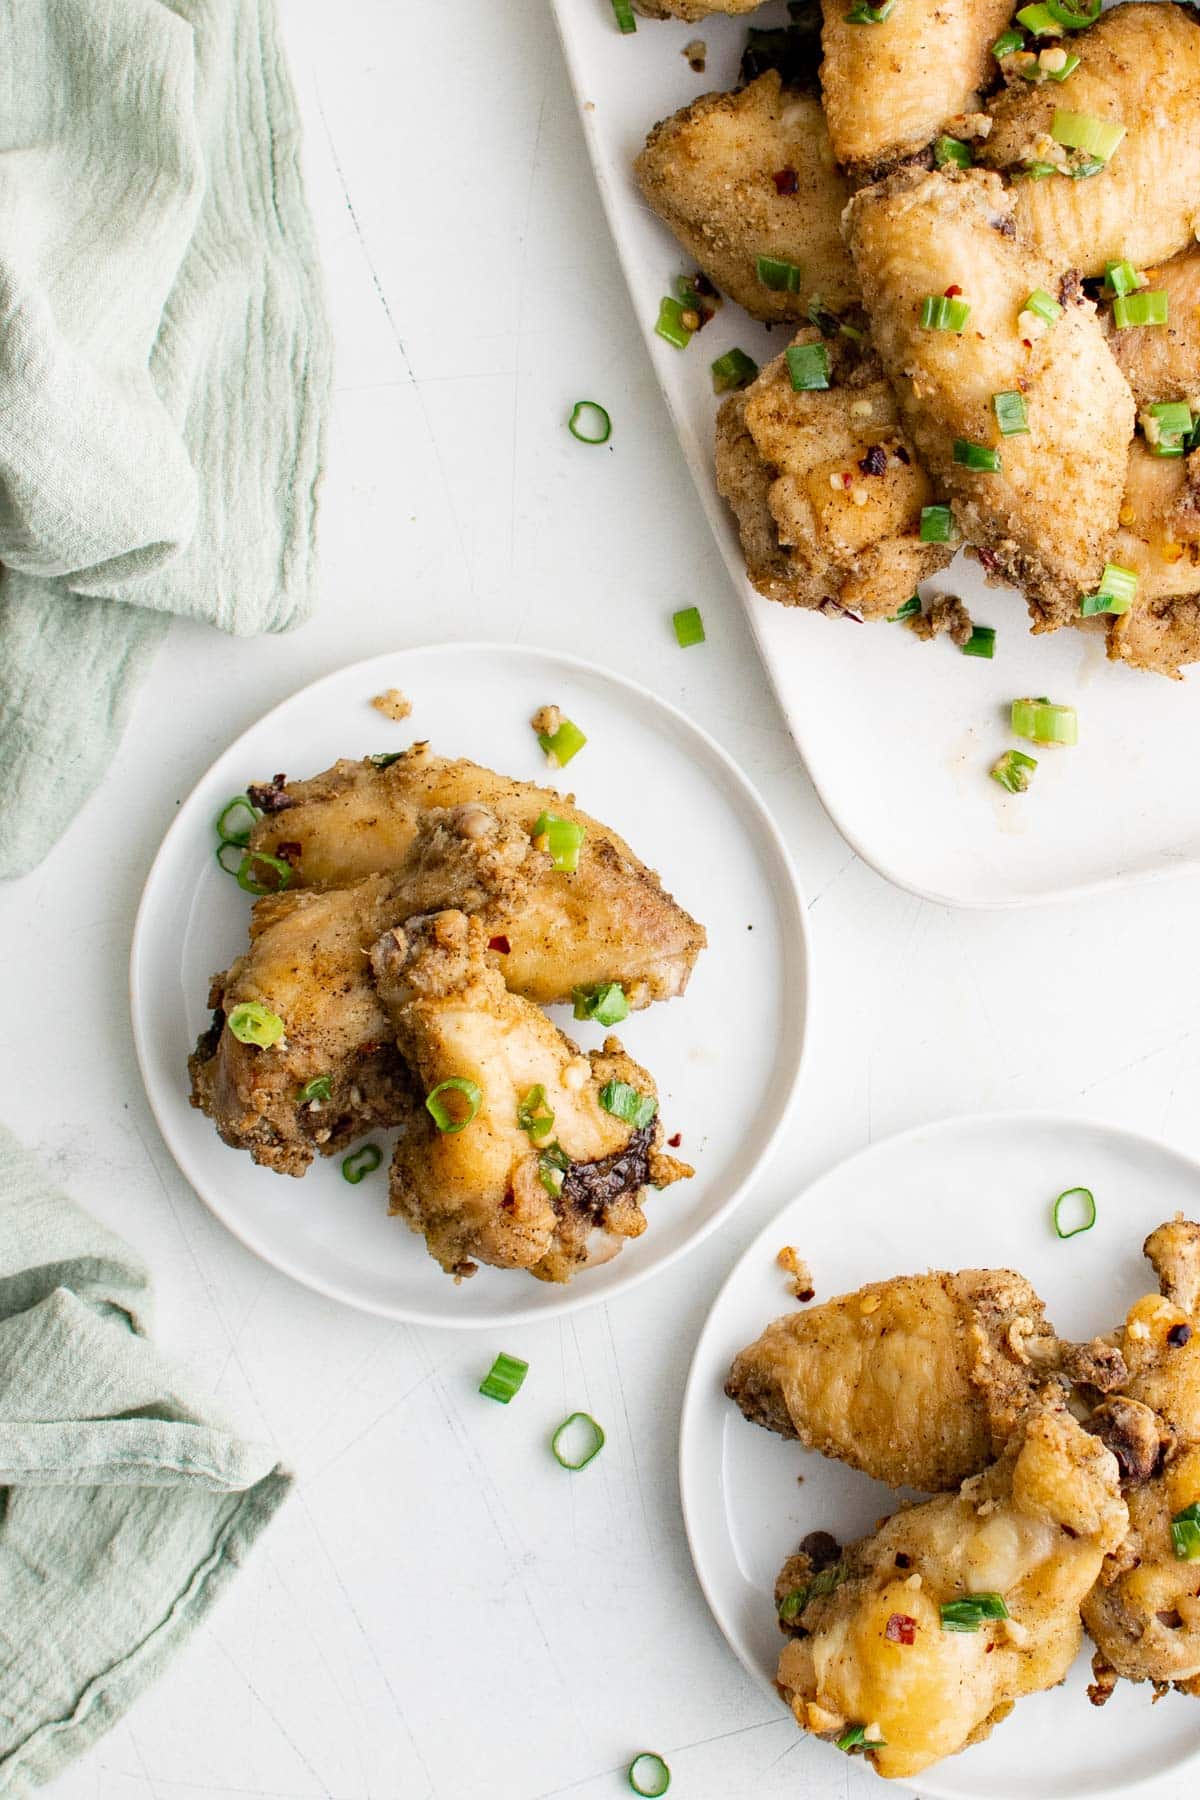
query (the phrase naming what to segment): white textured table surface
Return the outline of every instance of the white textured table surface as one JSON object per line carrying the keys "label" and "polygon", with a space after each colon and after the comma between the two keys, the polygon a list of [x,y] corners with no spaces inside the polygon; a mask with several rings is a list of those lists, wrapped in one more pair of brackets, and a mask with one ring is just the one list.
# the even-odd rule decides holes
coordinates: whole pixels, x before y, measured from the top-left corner
{"label": "white textured table surface", "polygon": [[[179,627],[141,696],[120,757],[102,792],[40,871],[0,893],[6,955],[3,1110],[60,1179],[143,1250],[160,1280],[160,1334],[254,1430],[275,1440],[300,1473],[299,1489],[212,1620],[161,1683],[55,1791],[61,1800],[241,1795],[440,1800],[617,1799],[629,1754],[648,1745],[669,1756],[679,1800],[867,1795],[874,1778],[805,1743],[727,1653],[696,1588],[680,1524],[674,1468],[678,1403],[694,1337],[724,1270],[774,1209],[817,1171],[874,1137],[942,1113],[1038,1105],[1118,1119],[1200,1152],[1199,883],[1189,879],[1066,908],[1005,915],[948,914],[886,886],[851,854],[824,817],[798,766],[674,446],[606,239],[555,40],[541,1],[282,0],[340,354],[324,518],[324,600],[318,619],[289,638],[242,643]],[[500,637],[566,648],[633,674],[686,708],[738,758],[777,812],[807,889],[820,987],[809,1077],[789,1136],[735,1219],[682,1265],[618,1303],[505,1339],[393,1326],[315,1298],[251,1258],[202,1208],[174,1169],[144,1104],[130,1040],[124,983],[133,912],[147,866],[176,805],[218,750],[264,709],[326,669],[385,648],[443,637]],[[587,1474],[567,1479],[544,1453],[545,1429],[579,1405],[609,1426],[608,1449]],[[476,1398],[478,1376],[501,1347],[533,1364],[520,1405],[506,1412]],[[570,401],[601,397],[616,421],[611,450],[584,450],[562,428]],[[684,654],[673,645],[667,615],[690,601],[702,605],[710,641]]]}

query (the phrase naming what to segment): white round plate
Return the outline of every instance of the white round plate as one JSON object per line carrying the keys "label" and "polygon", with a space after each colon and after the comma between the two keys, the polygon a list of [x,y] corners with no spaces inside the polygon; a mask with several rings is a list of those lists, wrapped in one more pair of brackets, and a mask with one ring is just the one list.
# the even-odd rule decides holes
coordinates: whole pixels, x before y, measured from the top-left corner
{"label": "white round plate", "polygon": [[[935,1268],[1011,1266],[1029,1277],[1060,1333],[1082,1339],[1113,1329],[1134,1299],[1155,1286],[1140,1246],[1151,1229],[1180,1210],[1195,1218],[1200,1210],[1200,1165],[1152,1140],[1101,1125],[1035,1114],[1010,1114],[951,1120],[880,1142],[830,1171],[782,1211],[741,1258],[718,1296],[699,1340],[684,1400],[680,1448],[682,1501],[694,1564],[713,1614],[741,1663],[770,1691],[781,1643],[771,1595],[778,1569],[808,1531],[829,1528],[843,1541],[865,1533],[896,1504],[891,1490],[747,1422],[721,1391],[734,1355],[795,1303],[774,1257],[782,1245],[794,1245],[812,1268],[818,1302],[877,1279]],[[1120,1792],[1150,1780],[1181,1796],[1195,1784],[1178,1780],[1180,1766],[1200,1748],[1200,1702],[1174,1694],[1153,1706],[1150,1687],[1122,1684],[1103,1710],[1086,1699],[1087,1646],[1063,1687],[1024,1699],[988,1740],[924,1772],[914,1786],[928,1800],[1053,1800]],[[1098,1217],[1092,1232],[1063,1242],[1052,1231],[1053,1198],[1075,1184],[1093,1189]],[[846,1764],[834,1747],[812,1740],[806,1754],[823,1759],[830,1784],[845,1778]]]}
{"label": "white round plate", "polygon": [[[715,1227],[735,1206],[784,1123],[799,1075],[809,1004],[809,955],[803,907],[787,852],[763,804],[727,755],[684,715],[636,684],[581,661],[524,647],[448,644],[387,654],[323,678],[276,708],[225,751],[182,806],[151,868],[134,930],[130,1000],[137,1051],[151,1107],[180,1169],[213,1212],[252,1250],[308,1286],[366,1310],[428,1324],[477,1326],[545,1317],[611,1297],[671,1262]],[[344,1182],[338,1158],[317,1161],[301,1181],[272,1173],[222,1143],[210,1122],[189,1105],[186,1059],[207,1019],[208,980],[244,949],[250,900],[215,866],[213,820],[226,798],[282,769],[295,777],[315,774],[338,758],[403,748],[420,738],[445,756],[470,758],[507,774],[576,792],[579,803],[624,835],[683,904],[707,925],[709,942],[684,997],[631,1016],[619,1029],[626,1046],[656,1075],[667,1134],[682,1133],[681,1153],[696,1166],[696,1177],[650,1198],[648,1230],[610,1262],[561,1287],[488,1267],[457,1287],[426,1254],[422,1240],[387,1212],[387,1142],[382,1169],[355,1187]],[[554,782],[527,721],[545,703],[556,703],[588,733],[588,746]],[[394,686],[412,701],[412,716],[399,726],[370,707],[371,697]],[[605,1033],[560,1009],[554,1016],[587,1049]]]}

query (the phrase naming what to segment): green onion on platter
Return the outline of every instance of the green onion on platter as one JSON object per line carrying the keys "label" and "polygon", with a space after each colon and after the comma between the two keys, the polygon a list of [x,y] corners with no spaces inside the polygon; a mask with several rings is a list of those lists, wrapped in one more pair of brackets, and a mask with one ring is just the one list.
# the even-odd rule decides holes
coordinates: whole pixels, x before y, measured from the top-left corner
{"label": "green onion on platter", "polygon": [[[1056,1235],[1063,1240],[1088,1232],[1095,1225],[1097,1214],[1096,1202],[1090,1189],[1082,1187],[1073,1187],[1060,1193],[1053,1204],[1052,1221]],[[1071,1209],[1071,1216],[1078,1215],[1078,1222],[1071,1224],[1068,1218],[1064,1217],[1064,1210],[1070,1203],[1076,1203]]]}
{"label": "green onion on platter", "polygon": [[370,1173],[379,1168],[383,1160],[382,1150],[374,1143],[367,1143],[354,1150],[343,1159],[341,1167],[343,1177],[350,1185],[358,1185]]}
{"label": "green onion on platter", "polygon": [[555,869],[562,872],[573,873],[577,870],[580,851],[586,834],[586,827],[544,811],[535,822],[532,835],[536,847],[545,849],[550,855]]}
{"label": "green onion on platter", "polygon": [[1015,734],[1038,744],[1053,745],[1075,745],[1078,741],[1078,719],[1074,707],[1054,703],[1044,697],[1015,699],[1011,705],[1011,727]]}
{"label": "green onion on platter", "polygon": [[1191,1562],[1200,1561],[1200,1503],[1192,1503],[1173,1516],[1170,1527],[1173,1552],[1177,1560]]}
{"label": "green onion on platter", "polygon": [[1035,759],[1016,749],[1009,749],[998,758],[989,771],[990,777],[1010,793],[1022,793],[1028,790],[1032,776],[1038,765]]}
{"label": "green onion on platter", "polygon": [[606,1442],[604,1430],[590,1414],[577,1411],[568,1416],[556,1429],[551,1440],[552,1451],[559,1465],[570,1472],[577,1472],[588,1466],[600,1452]]}
{"label": "green onion on platter", "polygon": [[633,1792],[645,1800],[658,1800],[667,1793],[671,1780],[669,1767],[661,1756],[652,1752],[642,1752],[634,1757],[627,1770],[628,1783]]}
{"label": "green onion on platter", "polygon": [[568,420],[568,428],[572,436],[582,443],[590,445],[601,445],[607,442],[611,435],[612,427],[611,418],[605,408],[590,399],[575,402]]}
{"label": "green onion on platter", "polygon": [[759,372],[758,364],[739,348],[735,347],[713,361],[711,371],[713,391],[718,394],[742,390],[755,380]]}
{"label": "green onion on platter", "polygon": [[563,719],[553,733],[537,732],[538,743],[543,752],[554,761],[559,768],[564,768],[587,743],[587,737],[571,719]]}
{"label": "green onion on platter", "polygon": [[501,1352],[495,1359],[491,1369],[479,1386],[478,1392],[483,1396],[505,1405],[511,1401],[520,1390],[528,1371],[529,1363]]}
{"label": "green onion on platter", "polygon": [[226,1019],[229,1031],[239,1042],[261,1048],[269,1048],[283,1038],[285,1031],[284,1021],[260,1001],[241,1002],[229,1010]]}
{"label": "green onion on platter", "polygon": [[678,645],[682,648],[692,647],[707,640],[701,615],[698,608],[693,606],[675,612],[672,616],[673,627]]}

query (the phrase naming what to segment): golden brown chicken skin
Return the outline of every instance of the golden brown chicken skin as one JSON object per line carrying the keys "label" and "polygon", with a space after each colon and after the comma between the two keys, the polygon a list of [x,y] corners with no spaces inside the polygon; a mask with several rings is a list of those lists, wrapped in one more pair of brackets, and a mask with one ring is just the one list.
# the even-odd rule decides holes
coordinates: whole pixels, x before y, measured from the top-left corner
{"label": "golden brown chicken skin", "polygon": [[735,1359],[725,1391],[751,1420],[891,1485],[933,1492],[951,1489],[999,1455],[1036,1388],[1055,1370],[1107,1390],[1125,1374],[1119,1357],[1105,1345],[1075,1346],[1059,1341],[1044,1316],[1043,1304],[1024,1278],[1009,1270],[972,1270],[893,1278],[778,1319]]}
{"label": "golden brown chicken skin", "polygon": [[1069,49],[1082,60],[1065,81],[1030,82],[1014,72],[1011,87],[991,104],[993,127],[979,153],[989,165],[1015,175],[1030,164],[1069,164],[1071,154],[1051,136],[1055,112],[1061,109],[1125,126],[1125,135],[1101,171],[1078,180],[1058,174],[1015,182],[1017,223],[1024,241],[1059,274],[1073,268],[1083,275],[1103,275],[1106,261],[1128,259],[1140,268],[1173,257],[1193,241],[1200,218],[1200,130],[1194,101],[1200,82],[1200,30],[1190,6],[1136,2],[1107,10],[1090,30],[1069,34]]}
{"label": "golden brown chicken skin", "polygon": [[[1127,1522],[1114,1456],[1059,1405],[1049,1401],[1031,1410],[1001,1461],[966,1482],[959,1491],[896,1512],[872,1536],[850,1546],[813,1594],[809,1557],[793,1557],[782,1573],[776,1596],[793,1635],[781,1653],[776,1683],[802,1729],[835,1741],[859,1726],[864,1732],[863,1753],[884,1778],[910,1779],[937,1761],[985,1738],[1022,1697],[1061,1682],[1081,1644],[1080,1604],[1094,1582],[1104,1557],[1121,1542]],[[941,1608],[979,1594],[1000,1595],[1009,1617],[984,1620],[976,1630],[945,1629]]]}
{"label": "golden brown chicken skin", "polygon": [[1118,532],[1110,560],[1137,573],[1139,585],[1129,612],[1112,617],[1108,626],[1108,654],[1113,659],[1179,680],[1183,666],[1200,660],[1200,450],[1182,458],[1159,457],[1138,437],[1132,446]]}
{"label": "golden brown chicken skin", "polygon": [[[405,866],[425,815],[432,810],[470,806],[482,824],[488,817],[531,838],[540,815],[546,812],[584,826],[577,872],[567,874],[542,863],[543,877],[531,884],[511,925],[493,922],[493,934],[510,936],[504,967],[510,987],[544,1004],[569,1000],[573,986],[620,980],[632,1009],[682,993],[705,940],[704,929],[680,907],[619,835],[575,806],[571,796],[497,774],[465,760],[439,758],[420,742],[382,768],[371,760],[341,761],[314,778],[250,789],[253,798],[269,807],[253,832],[253,849],[278,854],[283,847],[292,866],[291,887],[335,887]],[[450,892],[428,905],[461,904]]]}
{"label": "golden brown chicken skin", "polygon": [[1167,294],[1168,316],[1166,325],[1117,328],[1110,327],[1110,343],[1114,356],[1127,379],[1139,409],[1168,399],[1200,400],[1200,247],[1193,246],[1181,255],[1144,271],[1149,288]]}
{"label": "golden brown chicken skin", "polygon": [[990,46],[1011,19],[1011,0],[902,0],[879,24],[854,23],[848,0],[823,0],[823,62],[821,74],[826,114],[835,154],[856,181],[873,179],[893,163],[922,151],[952,116],[973,110],[996,69]]}
{"label": "golden brown chicken skin", "polygon": [[[858,299],[858,282],[840,234],[840,216],[850,192],[834,160],[820,102],[814,95],[784,90],[778,72],[771,70],[737,92],[708,94],[654,127],[634,167],[643,196],[708,278],[755,317],[766,321],[804,318],[814,293],[836,311]],[[790,262],[802,271],[797,294],[766,287],[756,268],[760,256]]]}
{"label": "golden brown chicken skin", "polygon": [[[606,1260],[646,1227],[642,1205],[649,1186],[664,1187],[693,1171],[662,1153],[656,1091],[649,1074],[626,1056],[615,1037],[586,1057],[535,1006],[509,992],[487,956],[487,935],[477,919],[445,910],[385,934],[371,954],[375,978],[395,1039],[423,1098],[448,1080],[473,1082],[480,1093],[478,1111],[460,1130],[440,1131],[426,1106],[416,1103],[395,1151],[390,1178],[391,1209],[424,1237],[430,1253],[449,1274],[472,1274],[476,1262],[526,1270],[543,1280],[565,1282],[582,1267]],[[638,1125],[610,1111],[613,1083],[624,1084],[653,1107],[653,1116]],[[448,1090],[443,1103],[457,1119],[460,1093]],[[531,1108],[544,1128],[523,1126],[522,1107]]]}
{"label": "golden brown chicken skin", "polygon": [[764,0],[635,0],[636,10],[644,16],[653,19],[678,19],[693,23],[712,14],[739,15],[754,11],[762,4]]}
{"label": "golden brown chicken skin", "polygon": [[[862,283],[875,346],[895,387],[904,426],[932,480],[949,495],[958,525],[969,543],[985,550],[988,571],[1024,590],[1037,632],[1076,620],[1082,595],[1095,591],[1118,521],[1134,424],[1133,397],[1108,348],[1093,305],[1076,284],[1061,286],[1015,235],[1012,198],[994,173],[904,170],[855,196],[847,212],[848,239]],[[921,324],[925,299],[948,294],[970,306],[964,329],[934,329]],[[1029,432],[1002,438],[998,431],[993,396],[1016,391],[1025,399]],[[1025,304],[1034,289],[1048,284],[1062,295],[1062,315],[1045,330]],[[998,472],[978,471],[956,460],[955,443],[979,445],[1000,455]]]}
{"label": "golden brown chicken skin", "polygon": [[[1135,1302],[1118,1337],[1130,1374],[1121,1391],[1130,1413],[1113,1415],[1114,1402],[1102,1409],[1092,1425],[1121,1452],[1127,1443],[1129,1534],[1107,1556],[1097,1585],[1084,1604],[1084,1622],[1096,1645],[1094,1701],[1105,1700],[1116,1678],[1174,1684],[1187,1693],[1200,1695],[1200,1560],[1176,1553],[1171,1523],[1200,1505],[1200,1225],[1178,1218],[1154,1231],[1144,1244],[1163,1291]],[[1135,1426],[1140,1416],[1145,1455],[1139,1458]]]}
{"label": "golden brown chicken skin", "polygon": [[[948,564],[953,551],[919,541],[921,508],[933,500],[933,490],[899,422],[893,394],[872,354],[837,338],[826,346],[830,369],[829,389],[795,392],[784,355],[773,360],[747,390],[726,400],[718,416],[716,443],[717,486],[736,516],[750,581],[766,597],[792,606],[852,611],[864,618],[889,617],[909,598],[918,582]],[[796,346],[822,343],[817,328],[805,328],[794,339]]]}

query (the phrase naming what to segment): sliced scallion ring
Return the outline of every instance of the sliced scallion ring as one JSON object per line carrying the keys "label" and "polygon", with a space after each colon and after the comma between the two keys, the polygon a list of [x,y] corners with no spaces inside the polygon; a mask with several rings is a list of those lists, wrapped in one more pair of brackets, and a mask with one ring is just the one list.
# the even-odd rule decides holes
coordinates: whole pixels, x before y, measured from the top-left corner
{"label": "sliced scallion ring", "polygon": [[943,330],[960,334],[964,329],[971,310],[970,303],[961,297],[943,295],[927,295],[922,303],[920,317],[921,326],[926,329]]}
{"label": "sliced scallion ring", "polygon": [[739,348],[735,347],[712,362],[711,371],[713,391],[718,394],[743,389],[756,379],[759,372],[758,364]]}
{"label": "sliced scallion ring", "polygon": [[942,135],[936,139],[933,146],[935,165],[940,168],[949,165],[966,168],[973,164],[973,154],[969,143],[948,135]]}
{"label": "sliced scallion ring", "polygon": [[995,628],[983,626],[975,626],[969,639],[961,647],[963,654],[974,657],[992,659],[994,655],[996,632]]}
{"label": "sliced scallion ring", "polygon": [[547,1136],[553,1127],[555,1115],[548,1105],[544,1085],[538,1084],[529,1089],[518,1104],[517,1119],[519,1127],[535,1142]]}
{"label": "sliced scallion ring", "polygon": [[227,1013],[226,1022],[231,1033],[239,1042],[262,1048],[269,1048],[284,1036],[285,1029],[284,1020],[259,1001],[250,1001],[237,1004]]}
{"label": "sliced scallion ring", "polygon": [[1013,390],[998,392],[992,395],[992,406],[1000,433],[1005,436],[1028,433],[1030,429],[1025,398],[1021,392]]}
{"label": "sliced scallion ring", "polygon": [[914,593],[898,610],[896,614],[888,616],[887,622],[899,622],[922,612],[922,601],[919,593]]}
{"label": "sliced scallion ring", "polygon": [[953,444],[953,459],[955,463],[975,472],[995,473],[1000,471],[1002,466],[1000,452],[994,448],[963,439],[954,439]]}
{"label": "sliced scallion ring", "polygon": [[[583,1412],[574,1412],[561,1423],[554,1433],[551,1442],[552,1451],[560,1466],[572,1472],[582,1470],[598,1455],[605,1442],[605,1432],[592,1416]],[[578,1454],[572,1455],[571,1443],[577,1446]]]}
{"label": "sliced scallion ring", "polygon": [[1008,1619],[1010,1614],[1002,1595],[992,1592],[980,1592],[940,1604],[940,1621],[942,1630],[960,1632],[977,1632],[985,1621]]}
{"label": "sliced scallion ring", "polygon": [[625,1019],[629,1013],[629,1007],[622,985],[616,982],[606,982],[592,988],[578,987],[573,988],[574,1018],[579,1021],[591,1021],[604,1026],[614,1025]]}
{"label": "sliced scallion ring", "polygon": [[[282,858],[263,852],[244,850],[239,868],[235,871],[238,886],[245,892],[258,896],[281,892],[290,885],[293,872],[290,864]],[[273,885],[255,877],[253,871],[260,866],[274,871],[277,880]]]}
{"label": "sliced scallion ring", "polygon": [[572,436],[582,443],[593,445],[605,444],[610,437],[612,429],[611,418],[605,408],[590,399],[575,402],[568,421],[568,428]]}
{"label": "sliced scallion ring", "polygon": [[790,346],[786,349],[785,356],[792,388],[797,392],[825,390],[830,387],[830,364],[828,351],[823,341]]}
{"label": "sliced scallion ring", "polygon": [[661,300],[659,313],[655,328],[656,333],[677,348],[684,349],[690,342],[694,328],[684,322],[684,307],[676,298],[668,296]]}
{"label": "sliced scallion ring", "polygon": [[1103,293],[1109,297],[1123,297],[1148,285],[1147,277],[1140,272],[1127,260],[1107,260],[1105,266]]}
{"label": "sliced scallion ring", "polygon": [[787,260],[760,255],[756,260],[756,273],[760,282],[769,290],[796,294],[800,291],[802,273],[799,266]]}
{"label": "sliced scallion ring", "polygon": [[990,777],[1012,794],[1028,791],[1032,774],[1037,769],[1037,761],[1026,754],[1015,749],[1009,749],[1001,755],[989,771]]}
{"label": "sliced scallion ring", "polygon": [[528,1372],[529,1365],[526,1361],[501,1353],[496,1357],[491,1369],[480,1385],[478,1390],[481,1395],[507,1405],[519,1391]]}
{"label": "sliced scallion ring", "polygon": [[631,1125],[634,1130],[641,1130],[650,1124],[657,1115],[658,1103],[654,1097],[641,1094],[628,1083],[614,1079],[605,1084],[600,1091],[599,1100],[601,1107],[611,1115]]}
{"label": "sliced scallion ring", "polygon": [[1053,326],[1062,315],[1065,308],[1043,288],[1037,288],[1029,295],[1022,310],[1031,313],[1049,326]]}
{"label": "sliced scallion ring", "polygon": [[331,1097],[331,1077],[327,1075],[321,1075],[310,1080],[302,1089],[299,1097],[302,1102],[321,1101],[328,1101]]}
{"label": "sliced scallion ring", "polygon": [[921,543],[951,543],[955,536],[954,520],[950,507],[943,505],[932,505],[921,508],[919,535]]}
{"label": "sliced scallion ring", "polygon": [[551,857],[555,870],[571,873],[577,872],[579,856],[586,832],[586,827],[544,811],[534,824],[532,835],[536,847],[544,847]]}
{"label": "sliced scallion ring", "polygon": [[1173,1552],[1177,1560],[1191,1562],[1200,1561],[1200,1504],[1192,1503],[1173,1516],[1170,1527]]}
{"label": "sliced scallion ring", "polygon": [[846,22],[857,24],[879,24],[887,20],[898,0],[878,0],[873,5],[867,0],[854,0],[854,5],[843,15]]}
{"label": "sliced scallion ring", "polygon": [[866,1734],[866,1727],[861,1724],[851,1726],[835,1740],[835,1747],[847,1754],[852,1754],[887,1747],[886,1740],[880,1739],[867,1739]]}
{"label": "sliced scallion ring", "polygon": [[564,718],[554,733],[538,732],[537,736],[540,748],[560,768],[565,767],[587,743],[587,737],[574,722]]}
{"label": "sliced scallion ring", "polygon": [[693,606],[676,612],[671,617],[678,646],[686,648],[705,642],[705,632],[701,615],[698,608]]}
{"label": "sliced scallion ring", "polygon": [[1011,708],[1011,727],[1015,734],[1036,743],[1072,745],[1078,743],[1078,719],[1074,707],[1061,705],[1039,697],[1013,700]]}
{"label": "sliced scallion ring", "polygon": [[1048,35],[1061,36],[1064,28],[1047,4],[1030,4],[1018,10],[1016,14],[1016,22],[1036,36]]}
{"label": "sliced scallion ring", "polygon": [[358,1185],[367,1174],[379,1168],[383,1159],[383,1153],[377,1145],[368,1143],[353,1151],[343,1159],[341,1167],[343,1178],[352,1185]]}
{"label": "sliced scallion ring", "polygon": [[671,1780],[670,1770],[661,1756],[651,1752],[641,1752],[632,1760],[627,1772],[629,1785],[634,1793],[648,1800],[657,1800],[667,1793]]}
{"label": "sliced scallion ring", "polygon": [[[252,831],[262,814],[245,795],[236,795],[228,802],[216,819],[216,831],[221,842],[244,847],[248,845]],[[238,814],[246,814],[246,822],[230,823],[238,820]]]}
{"label": "sliced scallion ring", "polygon": [[[1095,1225],[1097,1214],[1096,1202],[1091,1191],[1083,1187],[1075,1187],[1061,1192],[1053,1204],[1052,1219],[1056,1235],[1064,1240],[1088,1231]],[[1063,1228],[1062,1210],[1068,1202],[1078,1202],[1080,1221],[1067,1230]]]}
{"label": "sliced scallion ring", "polygon": [[632,0],[612,0],[612,8],[617,26],[622,34],[628,34],[636,32],[637,26],[632,4]]}
{"label": "sliced scallion ring", "polygon": [[[245,858],[245,847],[230,840],[221,841],[215,854],[218,864],[225,873],[236,878]],[[231,862],[226,859],[231,855],[235,860]]]}
{"label": "sliced scallion ring", "polygon": [[544,1188],[554,1199],[561,1193],[566,1173],[571,1169],[571,1159],[557,1141],[543,1148],[539,1157],[538,1166],[539,1179]]}
{"label": "sliced scallion ring", "polygon": [[[441,1135],[453,1135],[465,1129],[478,1114],[483,1097],[481,1088],[470,1078],[455,1076],[441,1081],[426,1097],[425,1106]],[[453,1112],[441,1098],[445,1094],[459,1095],[466,1108],[457,1103]]]}
{"label": "sliced scallion ring", "polygon": [[1138,326],[1166,326],[1169,319],[1169,294],[1164,290],[1143,290],[1134,293],[1117,297],[1113,304],[1113,319],[1117,330]]}
{"label": "sliced scallion ring", "polygon": [[1059,108],[1055,110],[1049,134],[1056,142],[1069,149],[1077,149],[1105,164],[1111,158],[1126,134],[1126,127],[1119,122]]}
{"label": "sliced scallion ring", "polygon": [[1011,28],[999,36],[991,46],[992,54],[998,61],[1024,48],[1025,42],[1023,33],[1019,29]]}
{"label": "sliced scallion ring", "polygon": [[1045,10],[1068,31],[1081,30],[1096,22],[1102,9],[1102,0],[1045,0]]}

